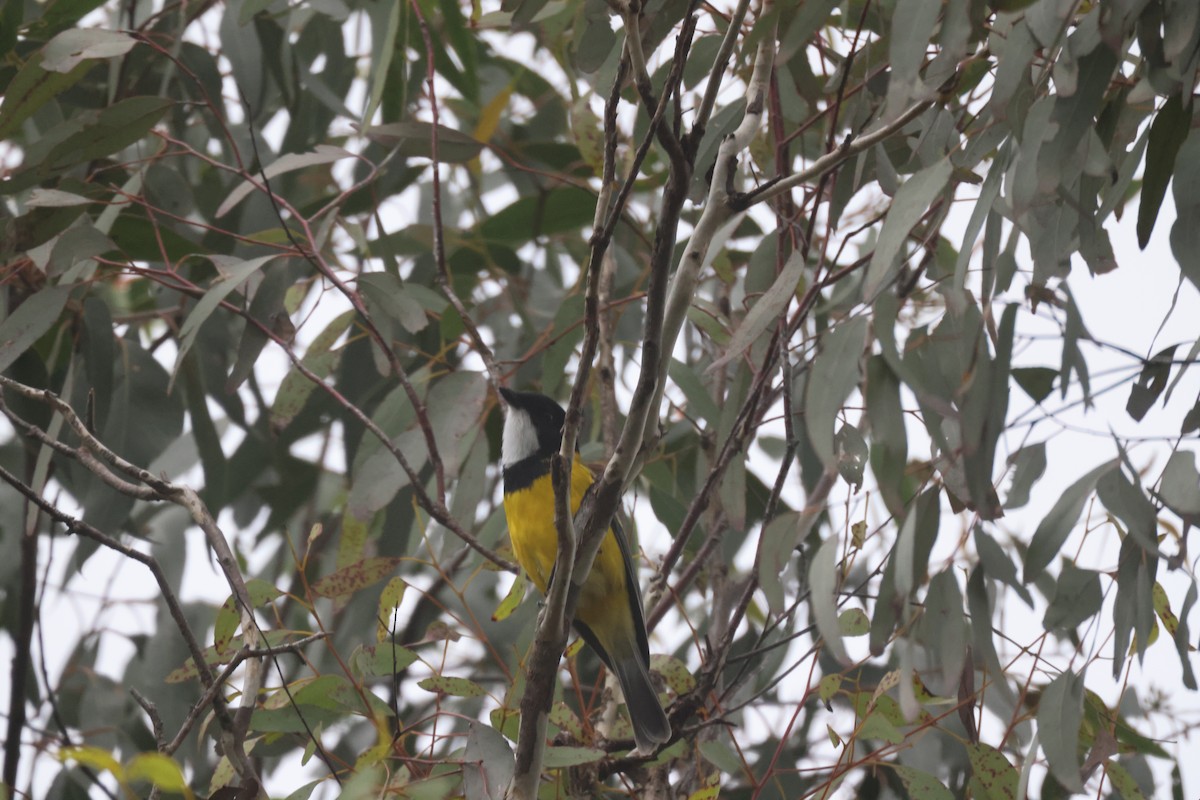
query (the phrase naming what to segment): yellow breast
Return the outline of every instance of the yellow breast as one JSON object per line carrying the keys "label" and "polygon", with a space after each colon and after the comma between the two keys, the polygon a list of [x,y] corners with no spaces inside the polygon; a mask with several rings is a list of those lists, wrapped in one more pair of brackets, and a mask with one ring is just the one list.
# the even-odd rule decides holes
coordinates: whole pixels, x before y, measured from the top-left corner
{"label": "yellow breast", "polygon": [[[557,534],[554,523],[554,494],[551,477],[547,474],[524,489],[504,494],[504,504],[513,551],[518,561],[542,593],[546,593],[557,554]],[[626,566],[614,534],[611,529],[603,542],[584,587],[577,614],[585,623],[600,615],[606,603],[626,603]],[[572,471],[570,507],[573,514],[577,510],[585,493],[595,479],[576,455]]]}

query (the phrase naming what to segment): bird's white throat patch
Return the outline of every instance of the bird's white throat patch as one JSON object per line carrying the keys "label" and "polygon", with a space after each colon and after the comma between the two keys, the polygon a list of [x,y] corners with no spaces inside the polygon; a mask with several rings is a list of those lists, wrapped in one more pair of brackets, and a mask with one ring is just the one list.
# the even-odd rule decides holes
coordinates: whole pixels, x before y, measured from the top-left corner
{"label": "bird's white throat patch", "polygon": [[506,411],[502,439],[502,466],[510,466],[537,453],[539,445],[538,433],[528,412],[510,406]]}

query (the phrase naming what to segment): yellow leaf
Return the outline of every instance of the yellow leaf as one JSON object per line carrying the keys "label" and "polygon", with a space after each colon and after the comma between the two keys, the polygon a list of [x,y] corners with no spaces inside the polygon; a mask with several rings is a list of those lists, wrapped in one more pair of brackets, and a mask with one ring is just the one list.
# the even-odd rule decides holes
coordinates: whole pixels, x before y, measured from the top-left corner
{"label": "yellow leaf", "polygon": [[109,751],[98,747],[82,746],[63,747],[58,754],[59,761],[72,761],[92,768],[106,771],[112,774],[120,781],[124,782],[124,771],[120,764]]}
{"label": "yellow leaf", "polygon": [[380,597],[376,636],[378,642],[383,642],[390,634],[393,614],[402,602],[407,584],[400,577],[392,577],[382,592]]}
{"label": "yellow leaf", "polygon": [[[498,127],[502,112],[506,109],[509,100],[512,94],[513,88],[511,84],[500,91],[481,110],[479,119],[473,132],[473,138],[481,142],[488,143]],[[474,173],[478,173],[480,166],[479,156],[475,156],[468,164],[470,170]]]}
{"label": "yellow leaf", "polygon": [[171,792],[180,793],[189,798],[194,797],[179,764],[170,757],[162,753],[146,752],[136,756],[129,761],[125,768],[127,781],[142,780],[148,781],[156,787]]}
{"label": "yellow leaf", "polygon": [[491,616],[493,621],[500,621],[508,618],[519,605],[524,596],[526,588],[526,581],[523,572],[519,572],[506,595]]}

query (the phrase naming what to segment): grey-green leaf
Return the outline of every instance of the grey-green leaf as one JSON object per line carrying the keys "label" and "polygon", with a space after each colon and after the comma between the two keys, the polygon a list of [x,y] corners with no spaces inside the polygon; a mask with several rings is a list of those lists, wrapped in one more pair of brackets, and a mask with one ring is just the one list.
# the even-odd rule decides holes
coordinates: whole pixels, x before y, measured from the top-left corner
{"label": "grey-green leaf", "polygon": [[837,463],[833,440],[836,418],[846,398],[860,380],[860,359],[865,346],[868,324],[866,317],[857,317],[843,322],[824,338],[822,350],[815,360],[808,383],[805,421],[813,448],[824,463],[831,466]]}
{"label": "grey-green leaf", "polygon": [[863,286],[863,297],[866,302],[872,302],[881,289],[891,281],[898,267],[897,259],[911,230],[926,212],[933,201],[947,187],[953,168],[948,158],[944,158],[915,174],[899,188],[890,207],[872,257]]}
{"label": "grey-green leaf", "polygon": [[278,256],[273,255],[261,257],[245,261],[226,256],[214,255],[209,257],[220,273],[211,287],[197,303],[179,328],[179,347],[172,375],[172,381],[186,355],[194,343],[201,326],[224,299],[264,265]]}
{"label": "grey-green leaf", "polygon": [[842,638],[841,630],[838,622],[837,601],[837,593],[839,572],[837,568],[837,556],[840,549],[837,535],[831,535],[820,547],[810,566],[809,577],[813,615],[819,630],[831,655],[844,664],[850,663]]}
{"label": "grey-green leaf", "polygon": [[18,358],[58,321],[71,290],[71,286],[54,286],[45,288],[29,297],[0,323],[0,372],[7,370]]}
{"label": "grey-green leaf", "polygon": [[1055,585],[1055,591],[1043,619],[1043,626],[1049,631],[1070,632],[1100,611],[1103,599],[1098,571],[1077,568],[1069,561],[1064,561],[1062,570]]}
{"label": "grey-green leaf", "polygon": [[1042,520],[1034,534],[1025,558],[1024,581],[1028,583],[1037,578],[1058,553],[1077,521],[1087,499],[1100,477],[1114,467],[1115,463],[1111,461],[1102,464],[1086,474],[1065,490],[1048,513]]}
{"label": "grey-green leaf", "polygon": [[1047,463],[1045,442],[1038,442],[1024,447],[1009,457],[1008,461],[1014,468],[1012,480],[1004,505],[1005,509],[1014,509],[1022,507],[1028,503],[1031,489],[1044,473]]}
{"label": "grey-green leaf", "polygon": [[1084,685],[1081,676],[1066,670],[1053,680],[1043,691],[1038,707],[1037,718],[1040,740],[1052,774],[1064,787],[1073,792],[1082,791],[1083,787],[1080,777],[1080,762],[1077,754],[1080,728],[1083,717],[1083,697]]}
{"label": "grey-green leaf", "polygon": [[768,326],[778,321],[779,316],[793,297],[798,283],[802,276],[805,262],[800,250],[792,254],[771,286],[751,308],[733,334],[724,354],[715,360],[708,368],[709,373],[714,372],[742,354],[761,336]]}

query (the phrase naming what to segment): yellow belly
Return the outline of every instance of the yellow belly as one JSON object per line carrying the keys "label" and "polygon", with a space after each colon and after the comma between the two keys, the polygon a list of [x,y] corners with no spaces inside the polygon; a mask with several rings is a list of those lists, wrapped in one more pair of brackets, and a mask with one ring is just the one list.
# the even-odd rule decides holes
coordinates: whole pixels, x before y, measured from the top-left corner
{"label": "yellow belly", "polygon": [[[504,504],[513,551],[519,563],[542,593],[546,593],[557,554],[557,535],[554,523],[554,495],[551,477],[546,475],[522,490],[505,494]],[[604,539],[582,590],[576,617],[594,631],[603,641],[615,628],[628,629],[632,623],[627,610],[630,602],[626,582],[626,566],[614,532],[611,528]],[[577,510],[587,489],[595,480],[587,468],[576,456],[572,471],[570,507],[573,514]]]}

